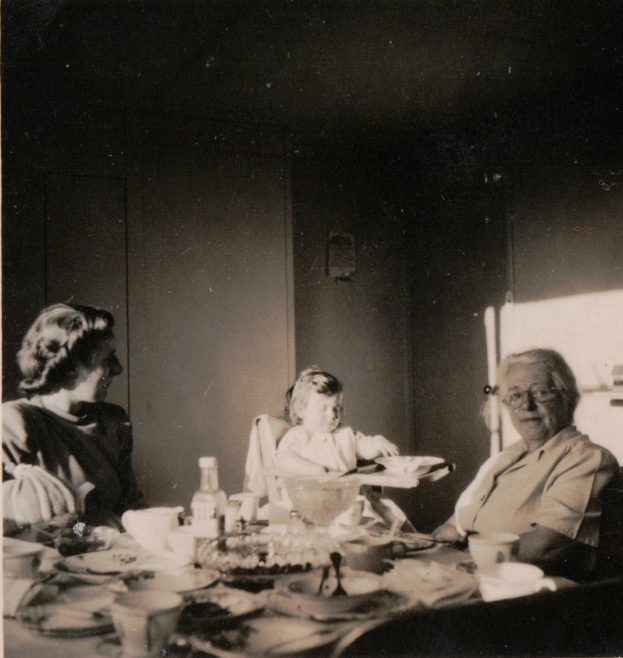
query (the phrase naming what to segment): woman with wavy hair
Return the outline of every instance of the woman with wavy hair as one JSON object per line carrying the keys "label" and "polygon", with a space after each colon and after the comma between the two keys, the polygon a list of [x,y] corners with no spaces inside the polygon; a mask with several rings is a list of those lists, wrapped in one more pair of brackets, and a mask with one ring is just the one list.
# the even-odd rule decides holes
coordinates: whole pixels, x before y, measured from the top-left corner
{"label": "woman with wavy hair", "polygon": [[114,319],[109,312],[87,306],[56,304],[44,309],[26,333],[17,357],[22,376],[19,388],[24,397],[3,404],[3,483],[4,519],[20,524],[46,521],[70,513],[82,514],[83,521],[95,525],[119,525],[119,517],[125,510],[142,504],[131,465],[132,433],[128,416],[121,407],[104,402],[114,377],[123,371],[115,352]]}

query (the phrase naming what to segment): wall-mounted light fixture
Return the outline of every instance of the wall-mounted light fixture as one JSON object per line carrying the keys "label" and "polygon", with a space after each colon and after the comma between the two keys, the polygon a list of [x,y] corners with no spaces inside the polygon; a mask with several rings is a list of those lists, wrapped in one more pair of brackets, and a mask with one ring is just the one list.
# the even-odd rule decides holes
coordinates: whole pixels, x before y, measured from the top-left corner
{"label": "wall-mounted light fixture", "polygon": [[327,255],[327,275],[335,279],[336,284],[340,281],[351,281],[350,277],[355,271],[355,235],[348,233],[332,231],[329,233]]}

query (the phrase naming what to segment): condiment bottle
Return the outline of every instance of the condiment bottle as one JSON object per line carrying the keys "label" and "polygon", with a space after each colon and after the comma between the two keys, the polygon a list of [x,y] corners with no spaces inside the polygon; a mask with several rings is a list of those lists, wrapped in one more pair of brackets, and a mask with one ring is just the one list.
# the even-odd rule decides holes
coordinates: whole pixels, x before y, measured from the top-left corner
{"label": "condiment bottle", "polygon": [[225,492],[219,488],[218,477],[218,463],[216,457],[200,457],[199,461],[200,473],[200,486],[193,496],[191,504],[192,518],[192,525],[199,530],[207,537],[217,537],[224,532],[224,522],[227,499]]}

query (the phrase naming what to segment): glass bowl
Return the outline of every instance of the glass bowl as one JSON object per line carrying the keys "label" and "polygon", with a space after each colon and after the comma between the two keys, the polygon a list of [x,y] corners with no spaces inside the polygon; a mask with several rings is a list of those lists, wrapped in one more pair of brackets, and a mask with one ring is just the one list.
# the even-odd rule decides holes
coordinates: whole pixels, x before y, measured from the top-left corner
{"label": "glass bowl", "polygon": [[309,521],[319,527],[328,527],[334,519],[353,505],[359,492],[361,481],[357,476],[344,476],[328,480],[322,477],[302,477],[286,478],[285,483],[286,490],[294,509]]}

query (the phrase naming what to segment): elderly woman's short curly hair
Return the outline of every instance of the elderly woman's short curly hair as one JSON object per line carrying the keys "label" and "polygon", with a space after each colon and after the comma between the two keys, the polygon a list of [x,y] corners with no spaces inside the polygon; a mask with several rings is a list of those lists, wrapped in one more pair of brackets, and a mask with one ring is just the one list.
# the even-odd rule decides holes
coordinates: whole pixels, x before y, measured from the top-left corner
{"label": "elderly woman's short curly hair", "polygon": [[[572,370],[561,354],[554,350],[539,348],[508,355],[499,363],[496,374],[497,384],[493,392],[499,392],[502,398],[506,395],[505,382],[509,372],[515,365],[542,365],[549,377],[552,385],[560,394],[563,406],[563,420],[566,426],[573,423],[574,414],[580,398],[580,394],[575,377]],[[483,416],[488,425],[490,416],[489,403],[483,409]]]}
{"label": "elderly woman's short curly hair", "polygon": [[108,311],[87,306],[63,304],[56,304],[43,309],[24,337],[21,348],[16,357],[23,377],[19,385],[20,391],[28,397],[38,394],[47,394],[70,386],[78,375],[78,366],[90,367],[101,343],[113,337],[114,318]]}
{"label": "elderly woman's short curly hair", "polygon": [[286,394],[287,404],[287,415],[291,423],[296,425],[302,423],[302,419],[301,414],[305,408],[312,392],[316,392],[327,396],[331,396],[342,393],[343,389],[342,385],[336,377],[329,373],[321,370],[318,366],[311,366],[301,371],[294,385],[290,388]]}

